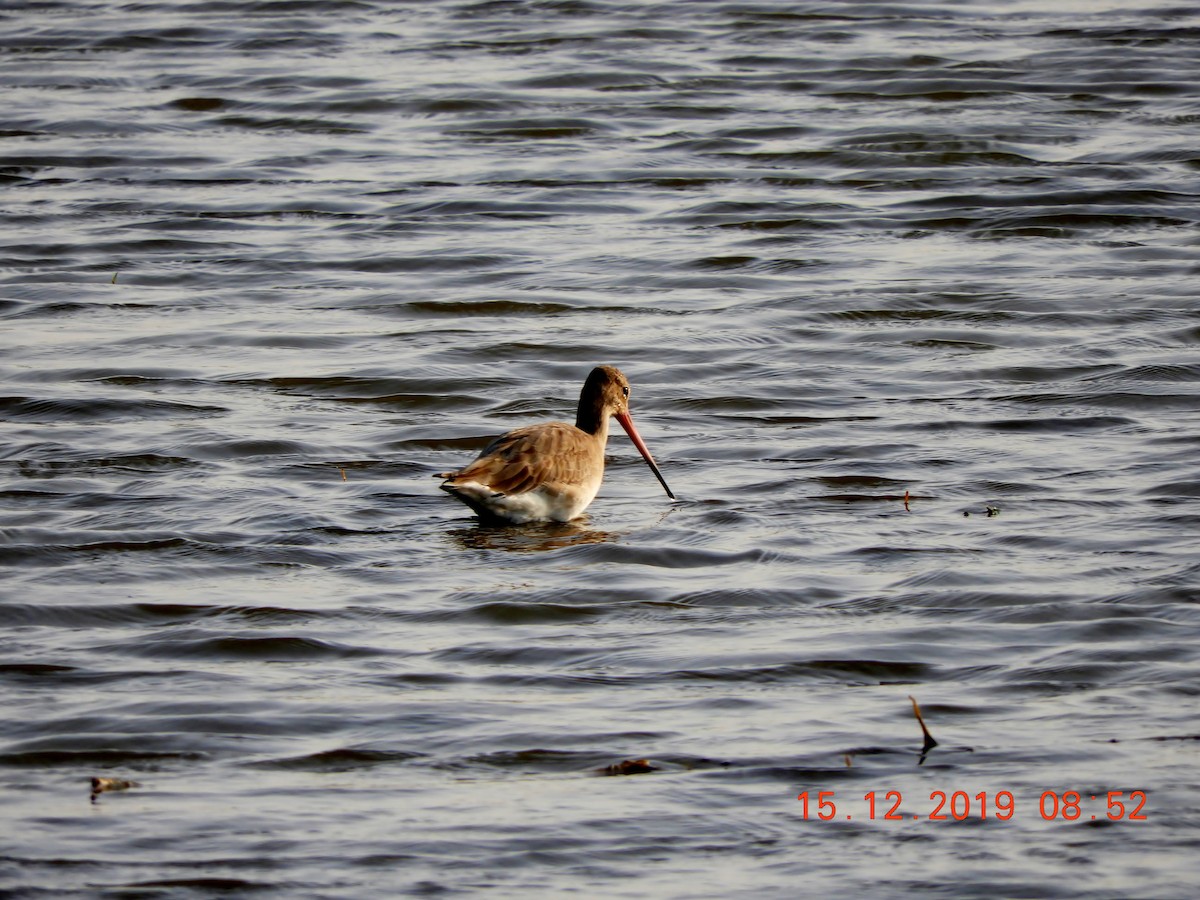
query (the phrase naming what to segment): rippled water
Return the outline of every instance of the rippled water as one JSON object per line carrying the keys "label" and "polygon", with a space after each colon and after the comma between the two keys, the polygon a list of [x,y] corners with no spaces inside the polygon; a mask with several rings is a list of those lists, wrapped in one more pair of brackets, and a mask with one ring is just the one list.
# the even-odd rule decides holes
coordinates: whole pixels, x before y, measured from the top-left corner
{"label": "rippled water", "polygon": [[[0,243],[0,686],[0,894],[16,897],[326,897],[426,895],[697,897],[1192,897],[1200,875],[1197,744],[1200,457],[1200,7],[1167,3],[273,2],[16,2],[0,10]],[[581,381],[596,363],[619,364],[634,382],[633,415],[680,500],[671,504],[619,431],[611,440],[608,478],[586,519],[566,526],[483,528],[431,480],[513,425],[571,416]],[[924,754],[910,694],[939,744]],[[88,797],[92,776],[138,783]],[[959,804],[939,821],[937,791]]]}

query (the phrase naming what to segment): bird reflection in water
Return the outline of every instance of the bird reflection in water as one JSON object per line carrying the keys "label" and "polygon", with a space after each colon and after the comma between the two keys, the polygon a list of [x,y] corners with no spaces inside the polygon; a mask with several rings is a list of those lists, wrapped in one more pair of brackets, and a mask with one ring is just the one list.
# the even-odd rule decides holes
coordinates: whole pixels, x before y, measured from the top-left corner
{"label": "bird reflection in water", "polygon": [[461,549],[476,550],[480,549],[530,553],[561,549],[574,546],[612,542],[621,536],[620,532],[598,530],[590,528],[578,521],[563,523],[532,523],[524,525],[492,525],[481,523],[467,527],[450,530],[446,536]]}

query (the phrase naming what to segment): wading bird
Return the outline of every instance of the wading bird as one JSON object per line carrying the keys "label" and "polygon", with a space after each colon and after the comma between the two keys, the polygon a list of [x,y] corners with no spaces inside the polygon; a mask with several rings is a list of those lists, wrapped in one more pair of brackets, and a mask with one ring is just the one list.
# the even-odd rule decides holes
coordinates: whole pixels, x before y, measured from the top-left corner
{"label": "wading bird", "polygon": [[603,477],[610,415],[621,424],[671,499],[675,498],[633,423],[628,410],[629,380],[614,366],[600,366],[593,369],[582,387],[575,424],[553,422],[514,429],[492,440],[472,463],[459,470],[434,476],[444,479],[440,487],[472,509],[485,521],[519,524],[538,521],[566,522],[581,515],[597,494]]}

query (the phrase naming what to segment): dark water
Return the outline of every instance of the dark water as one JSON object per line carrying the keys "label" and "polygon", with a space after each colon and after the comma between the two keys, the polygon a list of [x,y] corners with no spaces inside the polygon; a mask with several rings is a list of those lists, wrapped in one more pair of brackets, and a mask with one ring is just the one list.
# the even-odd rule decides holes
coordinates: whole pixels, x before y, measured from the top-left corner
{"label": "dark water", "polygon": [[[0,330],[0,895],[15,897],[583,896],[681,898],[852,896],[1191,898],[1200,879],[1200,650],[1200,7],[1168,3],[150,2],[17,2],[0,9]],[[681,502],[670,504],[620,432],[611,440],[608,478],[586,521],[558,527],[482,528],[429,477],[468,460],[488,437],[517,424],[570,416],[581,380],[595,363],[619,364],[634,382],[633,414]],[[911,694],[940,744],[923,757]],[[139,782],[89,800],[91,776]],[[605,777],[606,767],[644,758],[653,771]],[[935,820],[940,791],[966,815]],[[819,792],[833,792],[834,818],[818,819]]]}

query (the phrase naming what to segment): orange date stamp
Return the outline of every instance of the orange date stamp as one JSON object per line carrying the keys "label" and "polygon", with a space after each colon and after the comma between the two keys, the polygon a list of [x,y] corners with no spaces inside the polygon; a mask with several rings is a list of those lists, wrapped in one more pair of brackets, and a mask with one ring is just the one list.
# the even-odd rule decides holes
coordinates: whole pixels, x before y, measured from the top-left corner
{"label": "orange date stamp", "polygon": [[[852,806],[838,799],[835,791],[821,791],[812,796],[809,791],[801,792],[797,798],[801,804],[803,820],[813,818],[823,821],[839,820],[930,821],[964,820],[968,818],[1010,820],[1017,814],[1018,804],[1014,793],[1006,790],[971,794],[965,791],[934,791],[929,794],[930,807],[923,813],[900,812],[904,799],[902,792],[893,790],[881,794],[871,790]],[[1042,792],[1037,802],[1037,812],[1043,820],[1083,821],[1148,821],[1145,809],[1147,798],[1145,790],[1117,791],[1095,794],[1070,790],[1059,792],[1048,790]]]}

